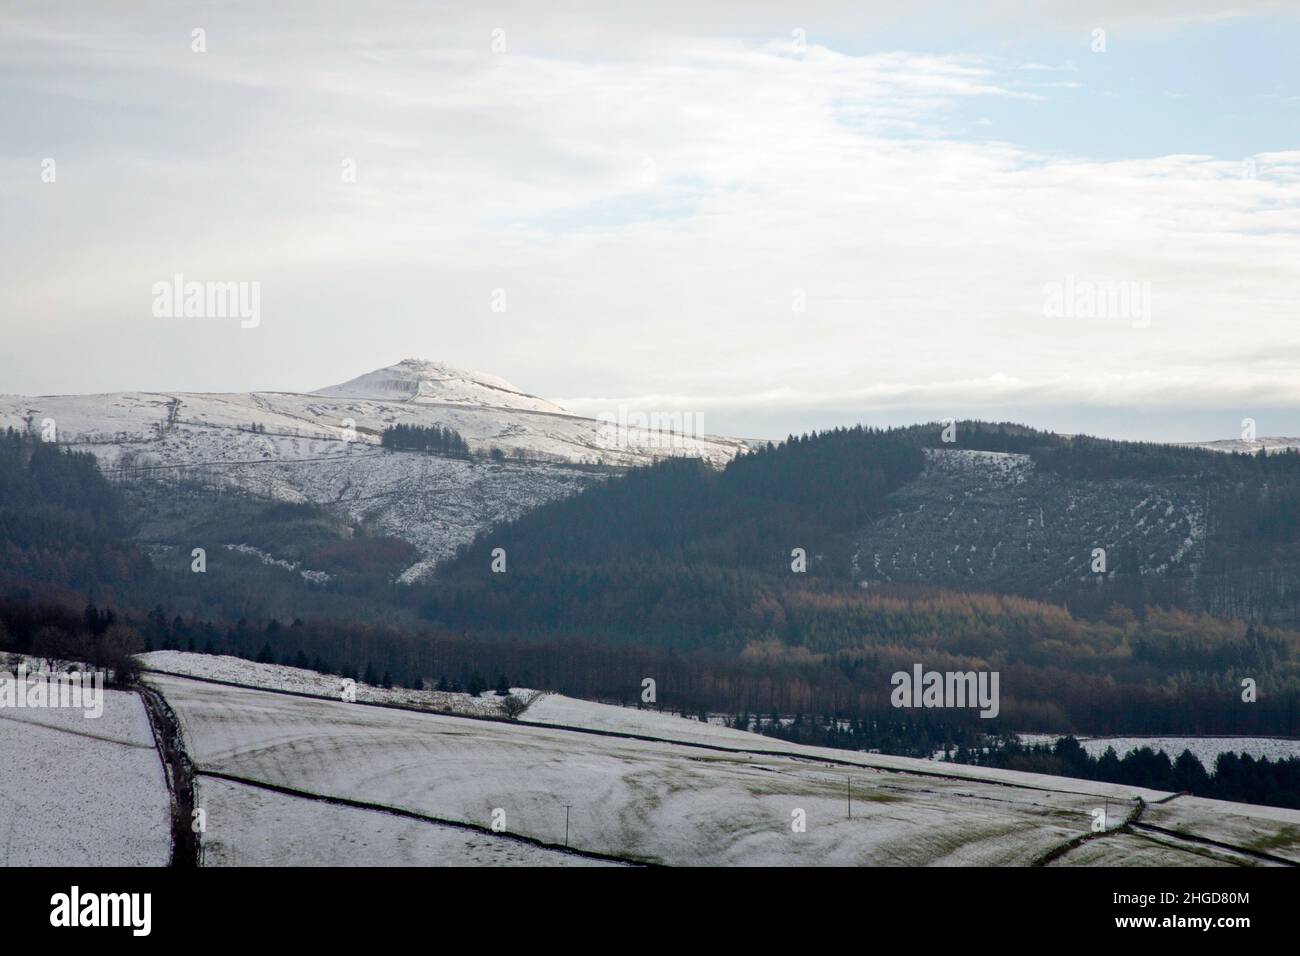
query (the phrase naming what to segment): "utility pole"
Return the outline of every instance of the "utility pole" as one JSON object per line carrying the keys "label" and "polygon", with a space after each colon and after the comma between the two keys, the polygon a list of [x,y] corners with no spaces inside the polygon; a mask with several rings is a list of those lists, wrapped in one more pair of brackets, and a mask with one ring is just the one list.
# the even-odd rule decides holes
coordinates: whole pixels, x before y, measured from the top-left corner
{"label": "utility pole", "polygon": [[570,809],[571,805],[565,804],[566,813],[565,836],[565,847],[567,848],[569,844],[569,825]]}
{"label": "utility pole", "polygon": [[848,819],[851,820],[852,812],[851,780],[849,776],[846,780],[846,784],[848,799]]}

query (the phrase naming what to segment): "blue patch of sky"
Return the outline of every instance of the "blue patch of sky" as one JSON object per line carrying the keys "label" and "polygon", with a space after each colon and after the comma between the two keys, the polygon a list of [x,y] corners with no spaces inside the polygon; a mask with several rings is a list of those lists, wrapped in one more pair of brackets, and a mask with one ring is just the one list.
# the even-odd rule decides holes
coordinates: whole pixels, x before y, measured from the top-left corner
{"label": "blue patch of sky", "polygon": [[[959,98],[941,121],[948,135],[965,140],[1004,141],[1048,156],[1116,160],[1179,154],[1209,155],[1219,159],[1241,159],[1262,152],[1300,148],[1300,19],[1264,17],[1160,28],[1117,25],[1106,30],[1106,52],[1092,52],[1093,35],[1086,29],[1070,34],[1033,32],[937,34],[931,25],[915,32],[895,31],[849,37],[808,36],[808,41],[854,55],[892,51],[980,56],[998,84],[1038,99],[985,96]],[[1025,69],[1031,64],[1052,69]]]}

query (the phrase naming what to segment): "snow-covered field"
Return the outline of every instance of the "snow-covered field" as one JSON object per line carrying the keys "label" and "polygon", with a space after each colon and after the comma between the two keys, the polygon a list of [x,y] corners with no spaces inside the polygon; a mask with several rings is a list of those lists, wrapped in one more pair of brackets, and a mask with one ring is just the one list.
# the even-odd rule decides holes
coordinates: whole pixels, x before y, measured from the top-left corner
{"label": "snow-covered field", "polygon": [[[248,685],[234,687],[154,672],[147,677],[173,707],[196,768],[196,805],[205,811],[204,865],[583,865],[601,862],[481,830],[502,819],[506,833],[558,846],[565,841],[566,804],[571,847],[628,860],[683,865],[1027,865],[1089,833],[1095,808],[1107,807],[1112,831],[1142,808],[1134,829],[1085,841],[1053,861],[1060,865],[1261,865],[1270,857],[1300,860],[1300,812],[1170,795],[1131,787],[796,745],[693,719],[546,694],[536,698],[519,724],[473,718],[497,713],[497,698],[357,686],[358,700],[443,710],[447,713],[378,707],[336,700],[338,679],[292,668],[182,652],[143,654],[146,666]],[[0,710],[0,846],[7,864],[163,865],[168,857],[168,798],[143,704],[136,695],[110,691],[99,721],[67,710]],[[369,806],[347,806],[266,789],[280,787]],[[423,821],[388,812],[393,809],[435,818]],[[224,780],[213,773],[233,775],[255,783]]]}
{"label": "snow-covered field", "polygon": [[1204,867],[1224,867],[1256,865],[1256,861],[1250,856],[1225,849],[1141,831],[1136,833],[1120,833],[1083,843],[1061,858],[1048,864],[1054,866],[1156,867],[1173,866]]}
{"label": "snow-covered field", "polygon": [[[137,654],[137,659],[148,669],[189,676],[341,700],[344,686],[343,678],[288,666],[260,663],[223,655],[208,655],[169,650]],[[377,687],[359,681],[354,683],[355,698],[362,702],[390,704],[441,712],[478,716],[505,716],[504,699],[489,691],[478,697],[464,693]],[[527,704],[538,696],[537,692],[516,687],[511,694]]]}
{"label": "snow-covered field", "polygon": [[[1300,812],[1171,795],[1139,788],[797,745],[675,715],[546,695],[538,696],[519,724],[466,717],[496,713],[498,699],[358,686],[358,700],[441,709],[450,713],[385,708],[335,700],[337,679],[292,668],[182,652],[144,654],[147,666],[251,685],[234,687],[154,672],[147,677],[174,709],[196,771],[196,805],[205,811],[204,865],[586,865],[600,862],[482,830],[501,818],[507,833],[559,846],[565,839],[566,804],[571,847],[628,860],[683,865],[1026,865],[1089,833],[1095,808],[1108,807],[1111,831],[1140,810],[1133,830],[1084,841],[1053,861],[1055,865],[1264,865],[1273,857],[1300,861]],[[88,721],[78,710],[0,710],[0,850],[7,865],[164,865],[169,851],[167,790],[143,705],[136,694],[108,691],[103,718]],[[370,806],[346,806],[265,789],[281,787]],[[424,821],[389,813],[390,808],[436,818]],[[234,775],[265,786],[220,779],[212,773]]]}
{"label": "snow-covered field", "polygon": [[392,815],[381,811],[316,802],[210,777],[200,777],[196,785],[196,805],[207,810],[206,831],[202,837],[202,863],[207,866],[281,866],[289,862],[301,866],[586,866],[610,864],[491,835]]}
{"label": "snow-covered field", "polygon": [[[174,707],[199,774],[210,819],[238,820],[253,813],[270,813],[246,834],[213,835],[227,847],[207,862],[272,859],[287,864],[320,860],[317,841],[338,839],[318,821],[322,804],[284,795],[266,809],[246,808],[248,787],[213,789],[207,770],[324,796],[407,810],[446,820],[489,826],[495,809],[504,812],[507,830],[545,842],[562,843],[568,804],[572,846],[633,860],[685,865],[1026,865],[1091,830],[1093,808],[1109,805],[1112,829],[1137,808],[1139,795],[1150,804],[1169,795],[1129,787],[794,745],[682,718],[547,695],[531,706],[522,725],[412,712],[223,686],[155,674],[148,677]],[[1287,827],[1300,827],[1300,813],[1204,802],[1187,811],[1191,830],[1230,811],[1266,833],[1271,845],[1292,840]],[[1181,844],[1141,833],[1106,850],[1119,863],[1130,853],[1144,861],[1199,864],[1201,858]],[[536,725],[541,721],[663,738],[636,740]],[[337,826],[368,826],[373,810],[331,816]],[[394,861],[423,858],[408,845],[378,854]],[[365,837],[348,829],[346,847]]]}
{"label": "snow-covered field", "polygon": [[682,716],[651,709],[641,709],[577,699],[558,694],[544,693],[529,707],[523,718],[528,722],[578,727],[615,732],[668,738],[681,741],[733,747],[778,750],[795,746],[775,738],[769,738],[713,723],[704,723],[691,716]]}
{"label": "snow-covered field", "polygon": [[[928,862],[1024,863],[1087,826],[1086,799],[1025,791],[994,802],[964,795],[965,789],[865,770],[853,772],[859,804],[855,821],[845,820],[846,771],[780,759],[699,751],[674,745],[607,738],[267,694],[161,677],[153,678],[181,717],[190,751],[199,767],[320,794],[398,807],[442,818],[488,825],[495,807],[505,810],[508,830],[549,842],[563,841],[566,803],[571,807],[571,843],[582,849],[674,864],[831,864]],[[807,833],[792,832],[792,814],[801,809],[807,813]]]}
{"label": "snow-covered field", "polygon": [[136,694],[106,690],[102,716],[90,719],[81,710],[0,708],[0,866],[164,866],[170,855],[170,803],[164,775],[143,703]]}

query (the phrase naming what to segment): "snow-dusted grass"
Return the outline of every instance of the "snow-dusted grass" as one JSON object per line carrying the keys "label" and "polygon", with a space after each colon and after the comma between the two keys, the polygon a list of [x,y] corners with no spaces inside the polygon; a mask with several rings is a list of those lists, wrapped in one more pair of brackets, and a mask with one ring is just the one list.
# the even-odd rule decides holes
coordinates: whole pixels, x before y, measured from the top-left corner
{"label": "snow-dusted grass", "polygon": [[107,690],[101,717],[88,719],[80,709],[0,709],[0,866],[166,866],[170,851],[170,803],[163,771],[143,704],[137,694]]}
{"label": "snow-dusted grass", "polygon": [[[514,687],[510,693],[530,704],[519,719],[526,723],[569,726],[722,747],[745,752],[764,751],[856,764],[862,767],[954,776],[977,781],[1008,782],[1045,789],[1060,789],[1128,801],[1139,796],[1149,801],[1168,796],[1165,792],[1118,784],[1073,779],[1063,788],[1062,778],[983,767],[929,762],[910,758],[807,746],[663,712],[596,702]],[[165,672],[262,688],[308,694],[339,701],[343,679],[289,666],[259,663],[235,657],[176,651],[156,651],[136,656],[145,667]],[[356,683],[357,701],[390,704],[442,713],[496,717],[503,715],[503,700],[488,690],[480,697],[427,690],[387,689]]]}
{"label": "snow-dusted grass", "polygon": [[[1027,864],[1054,847],[1088,831],[1095,797],[1076,793],[994,785],[970,780],[917,776],[864,766],[860,769],[828,766],[815,760],[722,753],[674,744],[600,737],[547,728],[476,721],[292,697],[155,675],[150,677],[176,709],[197,766],[310,792],[408,809],[446,819],[489,825],[493,808],[505,809],[509,830],[546,841],[563,840],[565,803],[570,804],[573,846],[630,858],[688,865]],[[794,810],[806,812],[807,832],[791,831]],[[846,788],[853,779],[854,819],[846,820]],[[883,758],[932,770],[928,762]]]}
{"label": "snow-dusted grass", "polygon": [[1249,805],[1189,796],[1184,796],[1170,802],[1149,807],[1142,817],[1142,822],[1180,833],[1190,834],[1263,852],[1300,863],[1300,811],[1271,807]]}
{"label": "snow-dusted grass", "polygon": [[[307,694],[341,701],[344,684],[343,678],[294,667],[254,662],[235,657],[166,650],[136,655],[142,665],[149,669],[202,678],[232,682],[249,686]],[[398,688],[389,689],[356,682],[355,693],[357,701],[398,705],[432,711],[479,716],[504,717],[504,699],[489,690],[477,698],[469,694]],[[529,702],[538,695],[536,691],[512,688],[512,696]]]}
{"label": "snow-dusted grass", "polygon": [[1151,801],[1168,796],[1165,792],[1124,785],[1073,779],[872,753],[808,746],[661,712],[582,700],[548,693],[536,701],[522,716],[528,722],[573,726],[751,751],[787,753],[808,758],[851,763],[863,767],[947,776],[976,781],[1008,783],[1054,790],[1064,790],[1123,801],[1139,797]]}
{"label": "snow-dusted grass", "polygon": [[1053,866],[1103,866],[1148,867],[1178,866],[1195,867],[1222,867],[1268,865],[1248,856],[1230,851],[1143,832],[1135,834],[1115,833],[1104,838],[1085,842],[1049,864]]}
{"label": "snow-dusted grass", "polygon": [[798,749],[797,745],[712,723],[705,723],[690,716],[683,716],[646,708],[627,707],[572,698],[559,694],[547,693],[539,696],[524,714],[523,719],[530,722],[572,726],[615,732],[659,737],[688,742],[712,744],[736,748],[770,750]]}
{"label": "snow-dusted grass", "polygon": [[206,831],[201,839],[204,866],[598,866],[606,863],[497,836],[395,816],[381,811],[327,804],[209,777],[199,777],[196,786],[196,805],[206,810]]}
{"label": "snow-dusted grass", "polygon": [[[445,852],[447,862],[477,863],[480,850],[517,862],[509,852],[470,841],[451,851],[438,839],[422,849],[393,818],[374,823],[375,811],[334,812],[297,796],[251,797],[246,786],[215,788],[205,769],[325,796],[403,809],[450,821],[489,827],[494,809],[504,809],[508,831],[545,842],[562,843],[568,803],[572,846],[628,859],[686,865],[1026,865],[1091,830],[1093,810],[1108,805],[1113,828],[1146,800],[1145,821],[1161,827],[1170,813],[1181,832],[1277,855],[1300,837],[1300,812],[1183,798],[1156,804],[1170,795],[1140,788],[875,754],[807,747],[686,718],[546,694],[533,704],[519,724],[389,709],[212,684],[154,673],[148,677],[174,707],[207,797],[210,819],[249,820],[247,833],[213,832],[213,862],[327,862],[334,850],[316,848],[316,826],[334,827],[344,853],[368,862],[418,862]],[[1147,832],[1138,840],[1111,834],[1068,852],[1060,862],[1154,864],[1256,863],[1259,858]],[[312,692],[320,675],[233,659],[173,653],[150,662],[230,681]],[[555,724],[658,739],[642,741],[562,729]],[[802,810],[807,832],[794,832],[792,813]],[[853,819],[847,819],[848,787],[852,786]],[[315,804],[299,816],[294,801]]]}

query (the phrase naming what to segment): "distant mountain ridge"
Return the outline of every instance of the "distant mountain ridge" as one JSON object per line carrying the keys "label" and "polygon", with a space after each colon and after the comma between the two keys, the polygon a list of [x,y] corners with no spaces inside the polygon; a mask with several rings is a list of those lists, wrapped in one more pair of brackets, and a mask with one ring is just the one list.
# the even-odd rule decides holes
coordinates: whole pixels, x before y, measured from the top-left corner
{"label": "distant mountain ridge", "polygon": [[[614,471],[670,458],[696,458],[715,469],[766,443],[629,426],[634,416],[583,417],[495,376],[426,359],[409,358],[314,392],[174,393],[131,392],[65,396],[0,396],[0,426],[31,435],[51,430],[61,444],[93,453],[108,476],[121,481],[198,482],[273,501],[325,505],[343,521],[407,540],[420,552],[401,578],[416,581],[482,531],[600,482]],[[937,520],[933,494],[966,495],[1010,460],[992,458],[969,462],[965,477],[939,467],[945,448],[965,448],[967,433],[955,447],[940,442],[931,434],[940,454],[913,489],[903,489],[891,512],[860,533],[852,567],[864,580],[916,580],[1052,593],[1080,579],[1087,540],[1107,528],[1107,542],[1123,550],[1121,567],[1159,576],[1199,573],[1205,538],[1213,529],[1203,494],[1184,480],[1155,477],[1154,498],[1132,481],[1086,492],[1084,510],[1050,498],[1069,489],[1037,468],[1014,467],[1022,490],[1007,489],[998,477],[975,501],[1000,501],[960,527]],[[1218,452],[1270,451],[1270,458],[1300,443],[1292,439],[1227,440],[1186,446],[1122,443],[1056,436],[1008,426],[997,442],[969,449],[1023,456],[1035,444],[1060,450],[1093,442],[1094,455],[1073,455],[1069,478],[1082,478],[1113,449],[1146,448],[1133,460],[1148,463]],[[378,447],[384,429],[397,425],[452,429],[466,441],[472,456],[464,460]],[[1126,532],[1127,514],[1109,513],[1131,494],[1128,508],[1148,514],[1144,523]],[[1017,567],[1011,542],[1036,557],[1031,570]],[[1235,607],[1244,599],[1234,594],[1207,602],[1210,607]],[[1054,527],[1034,529],[1044,516],[1056,515]],[[997,528],[1016,513],[1021,528]],[[1094,529],[1077,523],[1095,513]]]}
{"label": "distant mountain ridge", "polygon": [[[0,427],[36,436],[48,430],[60,444],[93,453],[108,476],[118,480],[196,481],[275,501],[328,505],[353,525],[366,524],[416,545],[421,557],[407,569],[406,580],[419,578],[482,529],[579,490],[615,471],[674,456],[695,457],[717,468],[754,443],[736,439],[627,427],[610,417],[586,418],[522,390],[502,378],[423,359],[411,358],[310,393],[268,391],[247,393],[139,392],[54,396],[0,396]],[[383,430],[397,424],[454,429],[467,443],[473,457],[459,460],[412,452],[380,450]]]}

